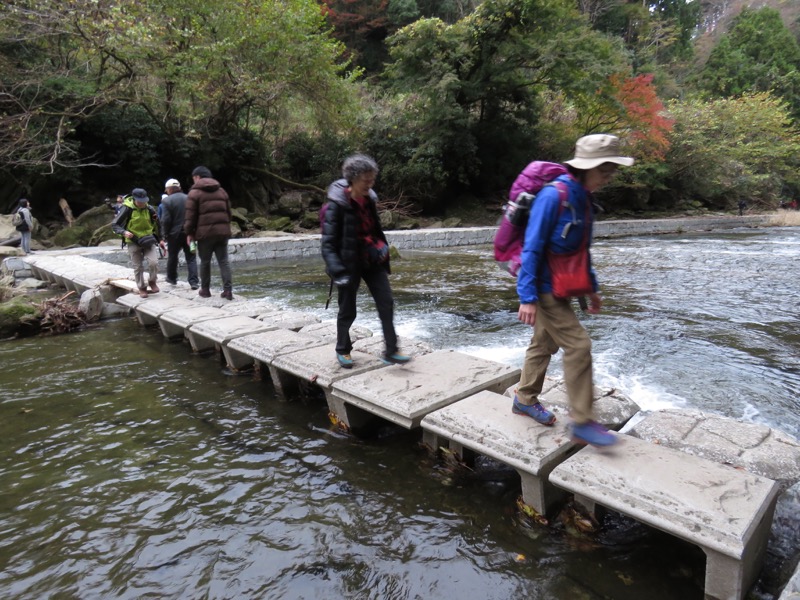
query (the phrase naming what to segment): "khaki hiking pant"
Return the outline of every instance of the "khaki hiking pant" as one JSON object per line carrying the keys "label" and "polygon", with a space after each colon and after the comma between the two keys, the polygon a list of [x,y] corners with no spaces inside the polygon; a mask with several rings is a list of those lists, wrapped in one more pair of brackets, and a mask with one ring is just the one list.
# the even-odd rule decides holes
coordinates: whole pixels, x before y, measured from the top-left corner
{"label": "khaki hiking pant", "polygon": [[593,419],[593,379],[591,349],[591,341],[587,331],[580,323],[569,300],[556,299],[552,294],[540,294],[538,302],[534,332],[526,352],[519,385],[517,389],[517,398],[521,403],[530,405],[539,401],[538,397],[542,391],[546,372],[552,357],[560,348],[564,350],[563,366],[565,383],[570,405],[571,418],[579,425]]}
{"label": "khaki hiking pant", "polygon": [[[127,248],[134,272],[137,287],[141,290],[145,290],[148,284],[155,284],[157,279],[158,265],[158,246],[154,245],[147,251],[132,243],[128,243]],[[145,280],[144,265],[145,260],[147,263],[147,280]]]}

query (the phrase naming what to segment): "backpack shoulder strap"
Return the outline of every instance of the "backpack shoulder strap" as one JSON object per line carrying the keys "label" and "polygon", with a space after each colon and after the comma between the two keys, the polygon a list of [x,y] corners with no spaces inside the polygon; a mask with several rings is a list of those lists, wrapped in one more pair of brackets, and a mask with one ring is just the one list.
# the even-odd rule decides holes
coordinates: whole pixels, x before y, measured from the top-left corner
{"label": "backpack shoulder strap", "polygon": [[569,191],[568,187],[565,182],[558,181],[554,181],[550,183],[558,190],[559,196],[559,214],[568,206],[569,200]]}
{"label": "backpack shoulder strap", "polygon": [[569,201],[569,189],[566,183],[561,181],[553,181],[547,185],[553,185],[558,190],[559,196],[559,201],[557,214],[559,218],[564,210],[568,208],[571,212],[572,216],[572,220],[568,223],[567,223],[560,237],[565,238],[570,228],[578,223],[575,208]]}

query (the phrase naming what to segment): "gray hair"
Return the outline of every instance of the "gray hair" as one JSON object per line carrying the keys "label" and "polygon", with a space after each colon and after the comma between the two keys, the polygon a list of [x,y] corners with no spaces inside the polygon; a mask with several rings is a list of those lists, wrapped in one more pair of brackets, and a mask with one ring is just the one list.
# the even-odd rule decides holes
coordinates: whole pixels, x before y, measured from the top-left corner
{"label": "gray hair", "polygon": [[342,166],[342,174],[349,184],[360,176],[366,173],[373,173],[377,175],[379,171],[376,161],[367,155],[357,154],[346,158]]}

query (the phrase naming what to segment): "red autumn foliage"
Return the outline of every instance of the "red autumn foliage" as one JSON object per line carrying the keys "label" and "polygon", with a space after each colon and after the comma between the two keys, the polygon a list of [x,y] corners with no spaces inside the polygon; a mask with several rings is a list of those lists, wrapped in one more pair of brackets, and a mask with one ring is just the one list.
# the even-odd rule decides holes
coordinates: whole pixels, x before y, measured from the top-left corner
{"label": "red autumn foliage", "polygon": [[624,118],[625,125],[628,129],[628,137],[631,144],[635,145],[640,157],[646,161],[663,160],[670,145],[668,136],[673,126],[673,121],[664,116],[664,106],[657,95],[652,74],[643,74],[628,78],[618,74],[610,78],[613,96],[624,108],[625,113]]}
{"label": "red autumn foliage", "polygon": [[369,37],[377,32],[383,35],[388,23],[386,15],[389,0],[322,0],[322,10],[327,16],[334,29],[334,35],[348,46],[354,45],[358,46],[359,38]]}

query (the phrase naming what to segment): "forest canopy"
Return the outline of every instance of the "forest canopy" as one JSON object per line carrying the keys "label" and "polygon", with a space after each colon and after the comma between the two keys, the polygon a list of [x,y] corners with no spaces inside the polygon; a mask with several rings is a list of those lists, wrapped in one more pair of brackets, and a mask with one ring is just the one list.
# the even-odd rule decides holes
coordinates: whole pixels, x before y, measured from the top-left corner
{"label": "forest canopy", "polygon": [[752,9],[743,2],[572,0],[147,0],[8,0],[0,10],[0,199],[8,209],[21,195],[39,196],[53,205],[63,193],[82,199],[86,206],[134,186],[158,191],[167,177],[186,178],[194,165],[207,164],[232,193],[234,203],[265,214],[286,189],[323,187],[336,176],[343,156],[356,150],[373,154],[382,167],[377,189],[383,198],[432,214],[444,214],[464,202],[498,206],[516,174],[532,159],[565,160],[578,136],[599,132],[619,134],[638,164],[622,173],[601,199],[612,214],[695,209],[731,210],[742,198],[755,207],[769,208],[800,194],[799,158],[800,78],[799,11],[781,4]]}

